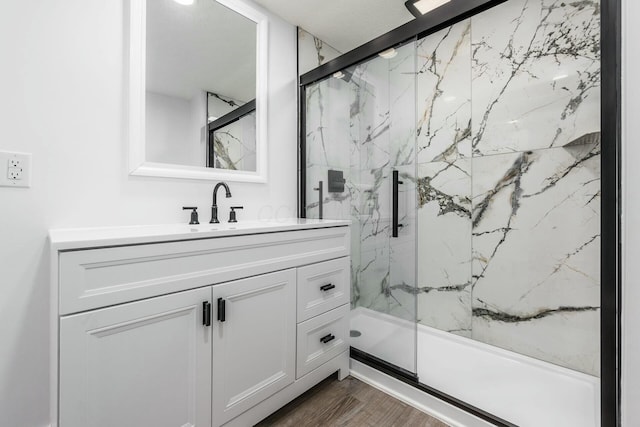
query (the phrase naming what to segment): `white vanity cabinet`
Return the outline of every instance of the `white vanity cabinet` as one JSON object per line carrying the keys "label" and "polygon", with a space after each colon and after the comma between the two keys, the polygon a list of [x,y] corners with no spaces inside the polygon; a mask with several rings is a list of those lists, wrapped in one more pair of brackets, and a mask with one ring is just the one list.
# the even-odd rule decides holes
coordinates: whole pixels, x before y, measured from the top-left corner
{"label": "white vanity cabinet", "polygon": [[204,227],[175,227],[168,231],[162,228],[79,230],[54,230],[50,233],[52,253],[52,338],[51,418],[53,426],[244,426],[254,424],[337,370],[341,379],[348,375],[349,227],[346,221],[293,220],[289,223],[211,230]]}

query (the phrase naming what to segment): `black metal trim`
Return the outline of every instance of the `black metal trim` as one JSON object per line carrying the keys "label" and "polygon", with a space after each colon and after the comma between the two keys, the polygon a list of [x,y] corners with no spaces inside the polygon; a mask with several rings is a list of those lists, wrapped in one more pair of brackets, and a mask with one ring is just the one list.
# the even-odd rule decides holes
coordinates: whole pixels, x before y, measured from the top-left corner
{"label": "black metal trim", "polygon": [[[299,195],[303,193],[306,186],[306,181],[303,180],[303,170],[306,170],[306,163],[305,158],[302,157],[303,150],[300,142],[302,137],[302,126],[304,122],[301,111],[302,107],[304,103],[301,97],[300,72],[300,49],[299,45],[300,33],[301,27],[296,26],[296,77],[299,90],[296,95],[297,97],[297,107],[298,111],[297,124],[297,134],[299,143],[297,157],[297,194]],[[297,209],[297,214],[298,218],[305,218],[301,209],[300,197]],[[307,176],[305,171],[304,176]]]}
{"label": "black metal trim", "polygon": [[350,358],[356,360],[392,376],[397,379],[401,379],[405,382],[410,383],[418,383],[418,377],[415,373],[390,363],[386,361],[354,347],[350,347]]}
{"label": "black metal trim", "polygon": [[306,133],[305,129],[306,125],[306,85],[299,85],[299,128],[298,132],[299,136],[299,154],[298,158],[299,166],[299,191],[298,218],[306,218],[306,208],[307,204],[306,191],[307,182],[306,163]]}
{"label": "black metal trim", "polygon": [[500,427],[518,427],[518,426],[467,403],[447,394],[419,382],[418,377],[416,374],[356,348],[350,346],[350,358],[360,362],[407,384],[439,399],[447,403],[457,407],[483,420]]}
{"label": "black metal trim", "polygon": [[415,3],[420,0],[406,0],[404,4],[407,9],[414,17],[418,18],[422,16],[422,13],[416,8]]}
{"label": "black metal trim", "polygon": [[393,47],[397,47],[416,37],[420,38],[488,9],[507,0],[453,0],[427,14],[413,20],[332,60],[300,76],[300,85],[303,86],[323,79],[338,71],[365,61],[383,51]]}
{"label": "black metal trim", "polygon": [[621,0],[602,0],[601,5],[601,172],[601,321],[600,329],[601,359],[601,426],[621,426],[620,400],[621,396],[621,319],[620,315],[622,282],[621,276],[622,242],[620,225],[621,217],[621,80]]}
{"label": "black metal trim", "polygon": [[208,124],[208,132],[214,131],[230,124],[251,113],[256,110],[256,100],[254,99],[224,115]]}

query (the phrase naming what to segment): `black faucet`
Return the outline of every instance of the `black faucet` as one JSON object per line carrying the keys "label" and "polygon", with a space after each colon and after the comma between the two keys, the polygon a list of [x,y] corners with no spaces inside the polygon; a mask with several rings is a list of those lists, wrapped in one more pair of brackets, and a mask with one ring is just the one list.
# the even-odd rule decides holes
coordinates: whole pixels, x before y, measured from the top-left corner
{"label": "black faucet", "polygon": [[226,198],[232,197],[229,187],[225,182],[218,182],[214,188],[213,193],[213,202],[211,210],[211,218],[210,223],[219,223],[218,216],[217,196],[217,192],[220,186],[224,186],[226,193]]}

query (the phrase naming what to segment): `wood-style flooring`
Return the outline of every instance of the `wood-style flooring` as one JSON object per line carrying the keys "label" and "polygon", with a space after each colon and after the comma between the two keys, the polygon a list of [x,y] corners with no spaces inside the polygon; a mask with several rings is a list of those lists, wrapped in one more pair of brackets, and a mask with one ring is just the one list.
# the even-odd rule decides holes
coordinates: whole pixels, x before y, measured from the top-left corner
{"label": "wood-style flooring", "polygon": [[372,387],[352,377],[348,377],[342,381],[338,381],[336,375],[328,378],[256,425],[260,427],[273,426],[307,427],[324,426],[347,426],[354,427],[358,426],[385,427],[389,426],[434,427],[448,427],[444,423]]}

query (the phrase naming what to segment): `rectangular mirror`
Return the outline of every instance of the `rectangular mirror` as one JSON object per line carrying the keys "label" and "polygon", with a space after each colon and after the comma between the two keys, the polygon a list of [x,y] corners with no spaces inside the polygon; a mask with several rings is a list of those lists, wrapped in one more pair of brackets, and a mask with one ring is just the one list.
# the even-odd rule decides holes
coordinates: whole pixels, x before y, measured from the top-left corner
{"label": "rectangular mirror", "polygon": [[194,179],[266,182],[266,114],[267,18],[261,11],[241,0],[130,0],[130,121],[129,125],[130,173],[136,175]]}

